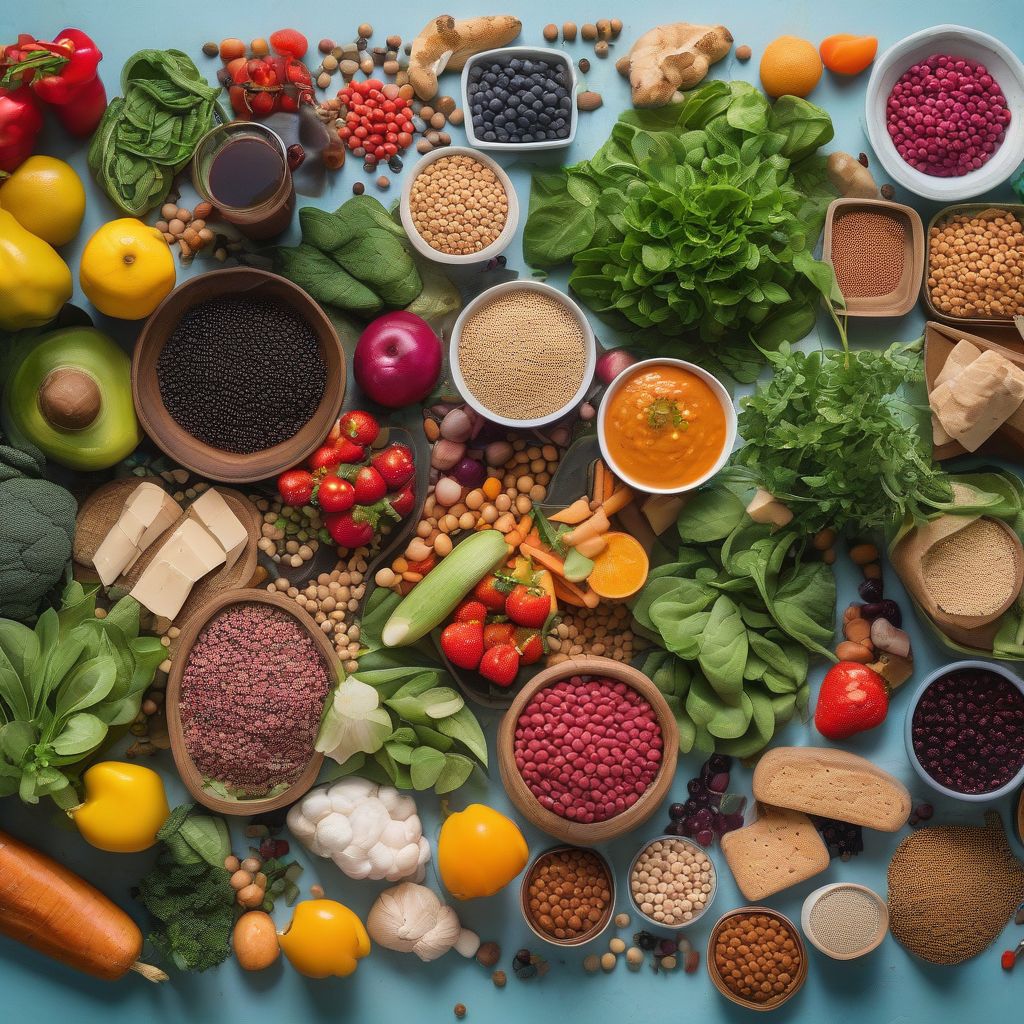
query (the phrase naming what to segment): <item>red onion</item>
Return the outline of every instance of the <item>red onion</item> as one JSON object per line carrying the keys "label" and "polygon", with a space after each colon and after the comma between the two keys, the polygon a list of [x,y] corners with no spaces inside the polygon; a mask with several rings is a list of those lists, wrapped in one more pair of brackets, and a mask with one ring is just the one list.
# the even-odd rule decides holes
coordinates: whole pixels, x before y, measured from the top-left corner
{"label": "red onion", "polygon": [[460,460],[456,466],[452,469],[451,474],[463,487],[474,489],[482,486],[486,478],[486,471],[482,463],[467,457]]}
{"label": "red onion", "polygon": [[597,360],[596,369],[596,375],[601,384],[606,386],[627,368],[637,362],[636,358],[624,349],[620,348],[604,352]]}
{"label": "red onion", "polygon": [[897,82],[889,96],[886,107],[887,130],[901,157],[910,165],[923,173],[940,177],[957,177],[978,169],[990,159],[1003,141],[1011,114],[1001,88],[980,62],[943,54],[935,54],[910,67]]}

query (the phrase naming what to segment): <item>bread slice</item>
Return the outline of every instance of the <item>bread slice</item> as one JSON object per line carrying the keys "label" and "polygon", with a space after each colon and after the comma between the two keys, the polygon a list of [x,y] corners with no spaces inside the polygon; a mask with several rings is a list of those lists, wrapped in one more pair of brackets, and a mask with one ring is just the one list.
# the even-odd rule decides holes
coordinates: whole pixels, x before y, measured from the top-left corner
{"label": "bread slice", "polygon": [[827,848],[808,816],[800,812],[760,804],[758,820],[744,827],[727,833],[721,839],[722,852],[745,899],[756,902],[817,875],[829,866],[830,856]]}
{"label": "bread slice", "polygon": [[753,777],[753,794],[758,801],[888,832],[898,831],[906,824],[912,808],[910,793],[901,782],[866,759],[842,750],[817,747],[779,747],[766,752],[756,766]]}

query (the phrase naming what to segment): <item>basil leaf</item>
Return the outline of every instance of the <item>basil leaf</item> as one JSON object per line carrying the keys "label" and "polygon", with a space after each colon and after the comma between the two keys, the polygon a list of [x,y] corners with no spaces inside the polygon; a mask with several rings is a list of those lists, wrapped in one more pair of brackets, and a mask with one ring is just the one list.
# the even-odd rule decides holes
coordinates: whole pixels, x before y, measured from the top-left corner
{"label": "basil leaf", "polygon": [[440,732],[428,726],[416,725],[413,727],[417,740],[422,744],[424,744],[442,752],[447,752],[453,747],[454,741]]}
{"label": "basil leaf", "polygon": [[445,736],[462,745],[485,766],[489,763],[486,740],[482,729],[475,715],[468,706],[464,706],[461,710],[437,723],[437,729]]}
{"label": "basil leaf", "polygon": [[444,755],[444,764],[435,781],[434,786],[435,792],[441,795],[454,791],[463,785],[473,772],[474,764],[469,758],[457,753]]}
{"label": "basil leaf", "polygon": [[27,755],[29,750],[39,739],[38,731],[29,723],[24,721],[13,721],[0,728],[0,752],[16,766],[20,766]]}
{"label": "basil leaf", "polygon": [[80,755],[92,752],[101,744],[107,733],[107,725],[94,715],[86,713],[77,713],[70,717],[59,734],[51,743],[54,750],[59,756]]}
{"label": "basil leaf", "polygon": [[414,749],[410,764],[410,774],[413,786],[416,790],[424,790],[432,787],[438,780],[446,764],[446,755],[430,747],[422,746]]}
{"label": "basil leaf", "polygon": [[54,720],[60,724],[73,713],[90,707],[102,701],[110,691],[114,684],[116,676],[116,666],[112,657],[97,657],[80,665],[70,674],[57,693]]}

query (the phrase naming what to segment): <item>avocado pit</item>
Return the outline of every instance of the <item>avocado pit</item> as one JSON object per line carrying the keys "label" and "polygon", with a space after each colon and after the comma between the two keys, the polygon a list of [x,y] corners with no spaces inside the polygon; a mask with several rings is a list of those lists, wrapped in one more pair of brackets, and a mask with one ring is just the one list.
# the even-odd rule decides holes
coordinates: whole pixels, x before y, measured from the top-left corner
{"label": "avocado pit", "polygon": [[80,369],[69,367],[63,367],[51,371],[42,382],[38,396],[41,413],[54,428],[69,431],[81,430],[91,425],[100,413],[102,398],[98,383],[92,375]]}

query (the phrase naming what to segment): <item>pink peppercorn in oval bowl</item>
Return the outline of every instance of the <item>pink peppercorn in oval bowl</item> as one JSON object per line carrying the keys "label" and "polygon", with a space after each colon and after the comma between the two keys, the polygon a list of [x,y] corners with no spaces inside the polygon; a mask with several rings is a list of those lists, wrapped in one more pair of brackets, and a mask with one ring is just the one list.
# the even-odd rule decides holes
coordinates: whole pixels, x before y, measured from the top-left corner
{"label": "pink peppercorn in oval bowl", "polygon": [[[912,34],[889,48],[875,62],[866,91],[865,120],[869,140],[882,166],[895,183],[924,198],[949,202],[974,197],[998,187],[1012,175],[1024,158],[1024,63],[1001,41],[975,29],[954,25],[940,25]],[[980,90],[992,107],[982,112],[965,110],[962,103],[943,109],[939,123],[928,123],[929,114],[919,102],[921,91],[905,98],[896,96],[896,118],[905,113],[911,136],[898,144],[889,130],[890,101],[897,86],[909,74],[903,85],[913,93],[929,72],[923,65],[935,56],[948,56],[971,64],[963,69],[970,93]],[[975,155],[980,166],[946,177],[922,171],[899,152],[898,145],[913,146],[908,152],[913,163],[928,164],[929,146],[947,142],[953,129],[963,130],[967,147],[977,147],[986,130],[985,115],[998,116],[1001,106],[1009,109],[1010,117],[1000,141],[988,153],[979,148]],[[925,158],[917,158],[916,146],[924,148]],[[981,118],[981,122],[973,123],[970,117]],[[930,90],[924,88],[925,100]]]}
{"label": "pink peppercorn in oval bowl", "polygon": [[[339,677],[340,667],[331,642],[304,610],[280,593],[254,589],[226,590],[197,609],[182,626],[178,647],[168,677],[165,707],[172,752],[177,770],[193,799],[220,814],[252,816],[287,806],[305,794],[316,781],[324,756],[314,749],[323,707]],[[234,797],[196,765],[200,754],[195,745],[195,727],[216,728],[217,715],[226,710],[213,705],[207,712],[188,707],[188,672],[194,651],[198,660],[205,657],[204,639],[224,616],[255,608],[260,621],[269,623],[266,633],[279,632],[281,641],[276,647],[288,658],[299,658],[306,673],[319,687],[306,698],[304,732],[297,741],[285,783],[271,787],[265,796]],[[252,638],[261,653],[251,652],[248,667],[238,663],[239,677],[253,682],[240,698],[240,705],[255,698],[256,704],[235,709],[234,732],[229,724],[218,733],[231,739],[251,726],[259,693],[251,693],[259,676],[254,667],[272,658],[273,644],[270,634]],[[284,714],[284,701],[271,694],[265,724],[257,726],[253,747],[262,744],[270,758],[283,765],[289,752],[283,736],[276,733],[272,717]],[[269,772],[268,764],[255,764],[257,771]]]}
{"label": "pink peppercorn in oval bowl", "polygon": [[591,847],[625,834],[647,821],[666,797],[674,774],[678,753],[678,729],[670,708],[653,682],[635,668],[603,657],[579,657],[554,665],[538,674],[520,690],[500,723],[497,746],[500,775],[511,802],[533,825],[562,842]]}
{"label": "pink peppercorn in oval bowl", "polygon": [[933,671],[920,683],[907,709],[904,732],[907,755],[920,780],[945,797],[967,802],[990,802],[1013,792],[1024,780],[1024,681],[1001,664],[978,660],[960,660]]}

